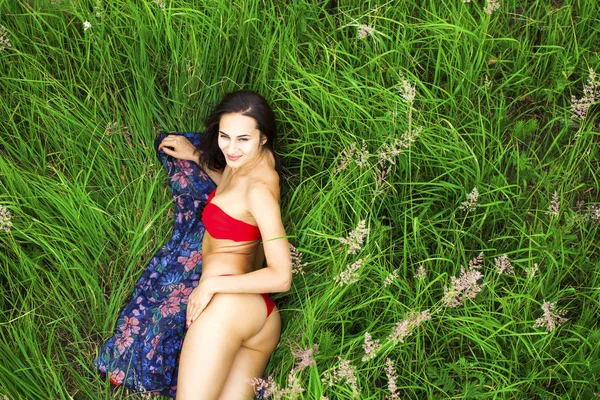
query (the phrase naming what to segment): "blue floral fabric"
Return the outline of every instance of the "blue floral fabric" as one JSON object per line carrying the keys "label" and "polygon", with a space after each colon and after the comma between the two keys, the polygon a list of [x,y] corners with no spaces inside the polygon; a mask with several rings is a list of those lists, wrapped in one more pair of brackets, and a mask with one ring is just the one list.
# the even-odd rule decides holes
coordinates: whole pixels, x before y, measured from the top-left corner
{"label": "blue floral fabric", "polygon": [[[198,284],[202,270],[202,241],[205,229],[201,219],[201,212],[209,195],[217,186],[195,162],[176,159],[156,149],[166,134],[161,134],[155,139],[154,148],[169,177],[175,208],[174,232],[172,238],[154,256],[136,284],[131,298],[120,313],[115,333],[101,349],[95,365],[100,372],[110,378],[111,383],[128,387],[134,390],[175,397],[179,356],[185,334],[185,314],[189,295]],[[202,135],[195,133],[178,133],[189,139],[194,145],[198,145]]]}

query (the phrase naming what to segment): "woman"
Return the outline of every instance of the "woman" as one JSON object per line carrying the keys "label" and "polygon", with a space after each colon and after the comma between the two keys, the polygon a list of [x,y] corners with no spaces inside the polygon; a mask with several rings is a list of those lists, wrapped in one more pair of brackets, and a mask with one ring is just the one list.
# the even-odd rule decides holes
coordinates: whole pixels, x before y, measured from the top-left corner
{"label": "woman", "polygon": [[[185,334],[186,303],[191,292],[198,284],[202,270],[202,243],[204,228],[199,215],[209,195],[216,186],[214,180],[220,175],[212,171],[205,172],[194,162],[171,157],[160,150],[160,145],[167,135],[163,134],[156,139],[154,146],[159,159],[166,169],[169,178],[175,205],[174,231],[171,240],[156,253],[136,284],[130,300],[120,313],[115,333],[101,349],[95,364],[101,373],[108,376],[112,384],[125,386],[137,391],[148,392],[176,397],[178,359]],[[177,137],[191,146],[199,144],[202,136],[193,132],[178,135],[169,135],[170,138]]]}
{"label": "woman", "polygon": [[[196,153],[181,137],[166,137],[158,148],[175,157],[196,160],[208,171],[224,170],[220,176],[214,176],[218,184],[218,190],[213,191],[202,214],[206,230],[202,244],[203,254],[203,272],[199,284],[190,295],[186,315],[187,331],[180,357],[177,396],[177,400],[198,399],[247,399],[253,397],[253,387],[248,383],[248,379],[261,377],[279,340],[281,323],[278,311],[267,293],[288,291],[291,284],[291,257],[279,209],[279,160],[274,152],[275,130],[275,116],[263,97],[251,91],[238,91],[227,95],[206,120],[206,136]],[[255,269],[263,262],[266,257],[267,268]]]}

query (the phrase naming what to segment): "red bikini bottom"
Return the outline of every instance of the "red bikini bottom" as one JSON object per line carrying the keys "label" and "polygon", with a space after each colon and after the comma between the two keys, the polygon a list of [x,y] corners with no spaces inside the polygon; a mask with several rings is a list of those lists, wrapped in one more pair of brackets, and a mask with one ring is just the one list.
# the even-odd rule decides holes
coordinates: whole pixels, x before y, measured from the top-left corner
{"label": "red bikini bottom", "polygon": [[[267,318],[269,317],[273,310],[275,306],[274,302],[267,293],[262,293],[261,296],[262,296],[267,308]],[[234,276],[234,274],[222,274],[218,276]]]}

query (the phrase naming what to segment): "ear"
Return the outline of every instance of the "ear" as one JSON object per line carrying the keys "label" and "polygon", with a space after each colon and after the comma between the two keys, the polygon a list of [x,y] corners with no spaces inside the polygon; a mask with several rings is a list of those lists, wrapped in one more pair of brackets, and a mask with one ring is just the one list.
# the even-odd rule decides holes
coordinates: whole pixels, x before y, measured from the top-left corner
{"label": "ear", "polygon": [[268,140],[266,136],[263,134],[261,134],[261,145],[264,145],[267,141]]}

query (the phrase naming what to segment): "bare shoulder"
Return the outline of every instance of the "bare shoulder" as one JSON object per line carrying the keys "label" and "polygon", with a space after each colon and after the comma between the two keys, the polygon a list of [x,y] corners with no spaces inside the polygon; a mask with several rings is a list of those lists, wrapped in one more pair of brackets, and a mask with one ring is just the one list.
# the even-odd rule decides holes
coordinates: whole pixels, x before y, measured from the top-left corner
{"label": "bare shoulder", "polygon": [[249,199],[259,200],[265,197],[273,197],[278,200],[280,191],[279,184],[279,177],[275,171],[270,172],[261,171],[261,172],[248,177],[247,178],[246,194]]}
{"label": "bare shoulder", "polygon": [[[282,222],[279,200],[280,189],[279,188],[279,178],[276,172],[271,169],[272,173],[265,171],[249,182],[246,188],[246,203],[250,214],[251,214],[260,230],[263,241],[265,243],[275,239],[285,237],[285,229]],[[265,253],[268,259],[268,252],[265,247]]]}
{"label": "bare shoulder", "polygon": [[249,208],[269,204],[273,202],[278,203],[280,194],[279,177],[277,173],[273,170],[264,170],[262,171],[257,171],[249,176],[247,177],[246,194]]}

